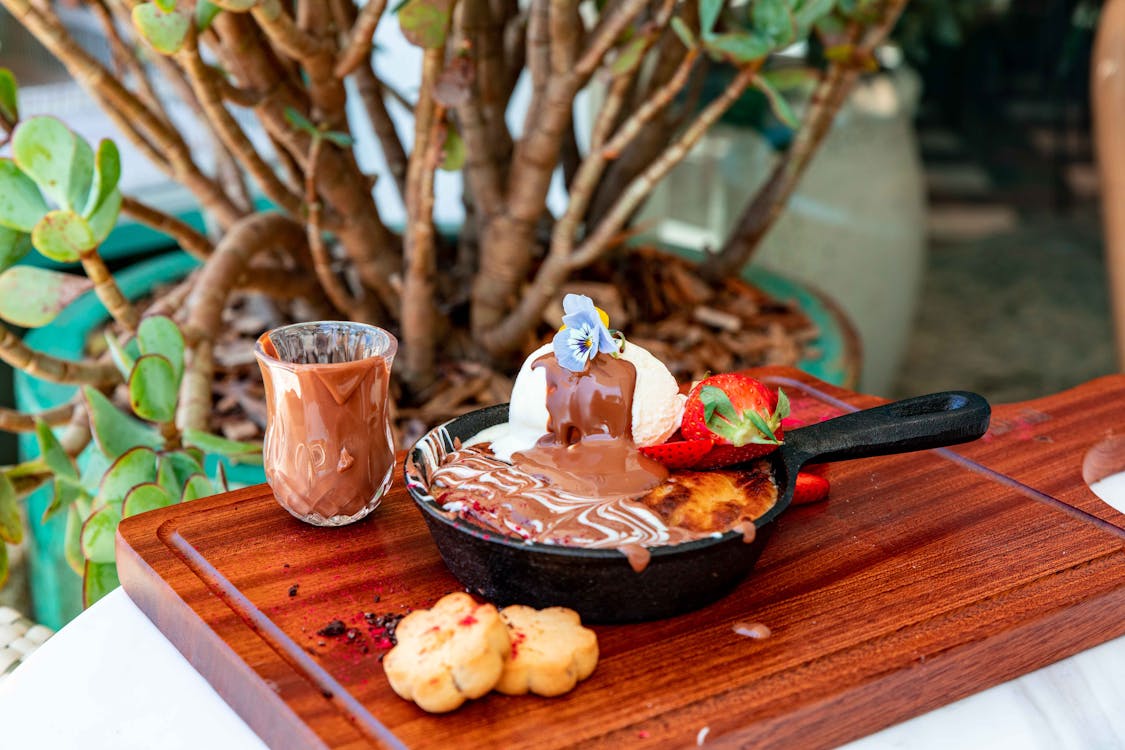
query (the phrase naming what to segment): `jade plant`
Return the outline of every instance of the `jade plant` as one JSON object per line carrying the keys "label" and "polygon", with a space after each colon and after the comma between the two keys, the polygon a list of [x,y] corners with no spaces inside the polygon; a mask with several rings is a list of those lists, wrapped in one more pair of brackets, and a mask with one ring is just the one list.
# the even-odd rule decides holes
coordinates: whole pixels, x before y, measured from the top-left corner
{"label": "jade plant", "polygon": [[[194,196],[207,219],[206,231],[118,189],[122,158],[112,142],[89,146],[54,119],[20,119],[12,76],[0,74],[0,137],[10,137],[12,158],[0,160],[0,258],[6,268],[32,249],[58,261],[81,263],[87,279],[13,265],[0,280],[17,294],[0,294],[0,359],[38,378],[82,386],[80,399],[36,416],[0,410],[0,429],[39,432],[43,442],[40,466],[8,469],[0,487],[0,536],[18,538],[10,496],[49,480],[84,549],[90,594],[97,595],[110,558],[106,533],[121,513],[199,493],[197,448],[225,448],[202,443],[209,425],[223,312],[236,292],[265,294],[295,317],[348,318],[382,325],[400,338],[394,395],[400,411],[431,420],[506,397],[507,374],[546,332],[551,308],[574,283],[617,284],[638,336],[644,323],[666,338],[669,357],[721,348],[736,366],[749,366],[777,336],[768,313],[755,323],[755,304],[728,303],[737,316],[713,309],[781,212],[858,77],[877,68],[875,52],[902,13],[907,0],[402,0],[84,0],[79,4],[101,23],[112,58],[104,63],[79,45],[51,0],[0,0],[102,108],[133,148]],[[645,260],[630,244],[643,201],[735,103],[749,96],[764,102],[793,134],[720,247],[685,266]],[[159,296],[147,314],[168,314],[183,334],[183,364],[147,337],[170,338],[168,324],[148,324],[113,282],[97,250],[121,215],[164,232],[200,261],[202,268]],[[61,360],[27,348],[11,327],[43,324],[86,288],[93,288],[127,341],[106,357]],[[401,227],[389,226],[355,150],[360,137],[376,143],[406,215]],[[375,48],[379,24],[394,24],[418,50],[417,89],[397,91],[386,72],[404,62]],[[434,219],[436,171],[459,172],[466,218],[454,237],[437,230]],[[126,382],[133,411],[155,427],[144,427],[110,411],[105,397]],[[86,482],[62,456],[77,456],[91,434],[102,458],[89,461],[83,473],[107,477]],[[194,131],[208,137],[207,159],[184,138],[185,110]],[[778,53],[800,43],[809,52],[798,66]],[[807,88],[803,106],[793,107],[787,87]],[[132,473],[109,493],[101,485],[127,468]],[[565,189],[564,205],[547,200],[552,183]],[[576,100],[589,103],[589,117],[576,118]],[[54,443],[41,424],[65,428]],[[394,113],[411,115],[410,128],[401,128]],[[516,112],[517,87],[529,93]]]}
{"label": "jade plant", "polygon": [[[0,196],[0,320],[29,329],[47,325],[80,294],[93,288],[109,310],[132,334],[124,343],[108,330],[105,334],[106,355],[89,383],[81,386],[74,405],[30,418],[39,446],[39,457],[0,472],[0,539],[17,544],[23,536],[16,501],[18,491],[49,481],[53,495],[42,520],[66,513],[66,560],[83,579],[84,602],[92,603],[117,584],[113,550],[116,528],[122,517],[208,495],[228,487],[221,461],[210,478],[204,470],[206,453],[253,460],[261,446],[228,440],[202,431],[178,428],[175,419],[184,367],[185,340],[177,324],[164,315],[139,318],[106,270],[97,249],[116,222],[122,199],[117,185],[121,161],[113,141],[102,140],[96,150],[60,122],[47,116],[21,121],[11,137],[11,159],[0,159],[0,180],[7,188]],[[33,251],[59,263],[82,262],[86,277],[17,263]],[[120,378],[131,415],[122,410],[98,387]],[[75,404],[84,416],[59,439],[49,423],[75,414]],[[7,574],[7,548],[0,543],[0,582]],[[13,98],[2,106],[8,112],[17,112]],[[24,368],[36,373],[34,358]],[[74,460],[82,452],[81,471]]]}

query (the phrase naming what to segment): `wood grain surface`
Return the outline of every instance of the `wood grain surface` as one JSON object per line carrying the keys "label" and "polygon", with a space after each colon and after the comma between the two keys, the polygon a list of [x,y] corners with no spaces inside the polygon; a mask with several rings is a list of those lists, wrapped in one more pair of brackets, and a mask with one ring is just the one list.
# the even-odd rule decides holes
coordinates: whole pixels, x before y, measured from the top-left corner
{"label": "wood grain surface", "polygon": [[[1043,400],[995,408],[994,427],[985,439],[964,447],[834,464],[830,501],[787,511],[753,574],[726,598],[696,613],[640,625],[596,627],[602,658],[593,676],[563,698],[487,696],[445,716],[430,716],[391,693],[378,660],[386,645],[364,618],[423,607],[460,585],[446,570],[397,474],[396,488],[370,518],[350,527],[323,530],[300,523],[279,507],[263,485],[125,519],[118,535],[118,565],[123,586],[140,607],[271,747],[501,747],[508,748],[693,746],[704,727],[707,747],[826,748],[859,737],[1004,681],[1125,633],[1125,518],[1095,497],[1083,481],[1083,464],[1090,449],[1125,432],[1125,378],[1112,376]],[[760,371],[790,394],[796,414],[811,422],[879,401],[836,389],[792,370]],[[763,641],[736,633],[739,623],[764,623],[773,633]],[[354,629],[354,636],[317,634],[334,619]]]}

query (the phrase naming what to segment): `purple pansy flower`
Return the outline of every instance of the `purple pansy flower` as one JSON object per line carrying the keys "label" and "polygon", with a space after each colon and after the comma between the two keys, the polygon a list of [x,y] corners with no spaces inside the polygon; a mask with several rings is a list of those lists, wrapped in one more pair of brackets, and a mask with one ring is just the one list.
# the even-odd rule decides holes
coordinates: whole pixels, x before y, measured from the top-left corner
{"label": "purple pansy flower", "polygon": [[553,351],[560,365],[573,372],[581,372],[585,370],[589,361],[599,353],[618,354],[620,347],[610,331],[603,322],[591,299],[585,295],[567,294],[563,301],[564,314],[562,319],[565,327],[556,334],[553,340]]}

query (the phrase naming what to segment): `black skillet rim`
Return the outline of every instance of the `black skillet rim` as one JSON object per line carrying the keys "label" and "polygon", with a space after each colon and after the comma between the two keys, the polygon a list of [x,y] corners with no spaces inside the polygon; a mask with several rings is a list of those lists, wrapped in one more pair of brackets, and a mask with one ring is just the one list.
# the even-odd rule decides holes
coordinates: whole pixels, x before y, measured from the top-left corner
{"label": "black skillet rim", "polygon": [[[482,541],[524,551],[573,558],[600,560],[614,560],[625,559],[625,554],[616,549],[590,548],[523,541],[480,526],[459,516],[449,516],[429,493],[422,497],[415,488],[415,483],[424,484],[420,477],[412,479],[409,460],[403,467],[403,477],[408,493],[417,506],[430,517]],[[717,536],[708,537],[678,544],[647,547],[653,558],[664,557],[700,550],[735,540],[743,541],[743,532],[729,531]],[[492,411],[506,415],[509,403],[502,403],[468,412],[434,427],[413,444],[408,453],[414,463],[422,460],[420,444],[436,432],[458,421]],[[754,521],[756,529],[761,529],[770,523],[789,507],[792,493],[786,488],[778,487],[779,499],[765,514]],[[772,458],[775,464],[784,462],[776,452]],[[492,421],[487,427],[495,426],[501,421]]]}

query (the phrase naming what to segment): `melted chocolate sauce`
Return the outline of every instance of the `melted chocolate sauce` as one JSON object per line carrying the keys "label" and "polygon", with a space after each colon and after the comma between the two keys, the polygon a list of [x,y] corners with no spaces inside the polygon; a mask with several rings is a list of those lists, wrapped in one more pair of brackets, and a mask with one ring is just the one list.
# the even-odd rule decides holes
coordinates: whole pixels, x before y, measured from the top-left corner
{"label": "melted chocolate sauce", "polygon": [[602,355],[593,358],[583,372],[573,372],[562,367],[552,353],[536,359],[531,368],[545,370],[547,389],[548,431],[533,448],[513,454],[513,463],[526,471],[567,492],[598,498],[637,496],[660,484],[669,474],[661,464],[646,457],[633,444],[630,426],[636,377],[635,367],[625,359]]}

